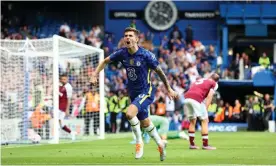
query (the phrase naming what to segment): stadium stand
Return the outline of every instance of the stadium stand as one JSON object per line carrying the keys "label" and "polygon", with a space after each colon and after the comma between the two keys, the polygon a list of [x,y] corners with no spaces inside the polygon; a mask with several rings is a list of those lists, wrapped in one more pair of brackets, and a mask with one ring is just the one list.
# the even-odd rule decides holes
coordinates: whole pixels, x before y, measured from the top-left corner
{"label": "stadium stand", "polygon": [[[190,25],[185,31],[181,30],[175,25],[174,29],[168,34],[160,37],[160,39],[157,43],[153,43],[152,39],[154,35],[150,32],[141,32],[139,44],[155,53],[173,88],[180,93],[184,93],[195,80],[199,78],[208,78],[213,72],[217,72],[225,80],[251,80],[256,72],[270,67],[270,62],[266,58],[265,52],[258,62],[253,63],[247,53],[243,52],[238,53],[234,56],[229,56],[229,62],[226,68],[223,68],[223,58],[221,54],[214,45],[203,45],[202,42],[193,37],[193,27]],[[94,25],[90,28],[84,29],[77,24],[70,24],[47,17],[39,12],[37,16],[34,24],[26,24],[14,11],[13,4],[3,3],[6,9],[1,16],[2,27],[1,28],[1,39],[14,39],[18,40],[28,38],[32,39],[49,37],[55,34],[89,45],[99,48],[103,48],[106,56],[119,48],[124,46],[121,40],[117,46],[113,39],[113,34],[106,33],[102,25]],[[240,101],[236,99],[234,104],[229,101],[224,101],[218,92],[211,105],[208,109],[210,121],[218,123],[225,122],[248,122],[257,117],[264,116],[266,120],[272,118],[270,114],[266,113],[260,114],[266,111],[263,107],[263,98],[256,96],[251,96],[245,101]],[[110,114],[116,112],[116,119],[122,119],[120,126],[121,131],[129,131],[129,127],[124,115],[123,108],[115,106],[110,101],[119,103],[126,93],[125,91],[127,80],[126,72],[122,68],[121,64],[111,64],[105,70],[106,75],[105,84],[106,97],[108,101],[109,112],[106,113],[107,132],[119,132],[112,124],[117,123],[109,120]],[[164,87],[154,74],[153,77],[154,85],[158,86],[158,90],[156,94],[156,102],[152,104],[151,111],[153,115],[162,107],[165,111],[160,115],[167,116],[170,120],[170,129],[175,130],[182,130],[187,122],[187,119],[183,111],[184,103],[184,98],[182,94],[179,101],[170,101],[166,96]],[[243,15],[241,5],[234,5],[227,6],[228,10],[227,17],[232,18],[240,17]],[[86,93],[84,89],[79,89],[79,95],[74,97],[72,108],[77,108],[82,98],[82,94]],[[250,9],[245,8],[245,13],[247,13],[247,17],[255,17],[259,13],[253,12],[252,8],[260,9],[256,6],[252,5]],[[72,87],[78,87],[77,81],[72,81],[79,76],[72,74],[70,79],[73,83]],[[135,25],[135,21],[129,23],[139,29],[139,26]],[[269,17],[270,12],[264,12],[264,15]],[[270,97],[267,97],[265,103],[269,103]],[[73,71],[73,68],[68,68],[67,71]],[[248,129],[251,130],[255,127],[249,126]],[[12,15],[5,15],[8,11]],[[267,122],[264,123],[267,130]],[[83,118],[82,114],[77,117]],[[89,68],[91,73],[93,68]],[[116,96],[116,99],[110,96]],[[221,6],[222,9],[227,7]]]}

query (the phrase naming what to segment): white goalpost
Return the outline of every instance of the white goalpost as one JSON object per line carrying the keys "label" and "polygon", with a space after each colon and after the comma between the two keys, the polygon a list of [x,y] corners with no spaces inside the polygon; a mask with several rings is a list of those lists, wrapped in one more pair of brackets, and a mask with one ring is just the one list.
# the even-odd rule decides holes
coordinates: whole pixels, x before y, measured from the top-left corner
{"label": "white goalpost", "polygon": [[58,143],[62,140],[68,140],[71,138],[69,134],[61,130],[59,122],[59,78],[60,74],[66,74],[73,89],[73,94],[71,99],[70,116],[66,117],[63,123],[69,127],[72,132],[76,133],[76,140],[89,139],[104,139],[105,128],[104,125],[104,110],[105,106],[104,99],[104,72],[101,72],[99,78],[99,84],[92,86],[89,82],[89,78],[96,68],[99,62],[104,59],[104,54],[103,50],[76,42],[56,35],[51,38],[30,40],[1,40],[1,64],[0,68],[1,74],[0,80],[1,84],[0,106],[1,124],[1,144],[24,143]]}

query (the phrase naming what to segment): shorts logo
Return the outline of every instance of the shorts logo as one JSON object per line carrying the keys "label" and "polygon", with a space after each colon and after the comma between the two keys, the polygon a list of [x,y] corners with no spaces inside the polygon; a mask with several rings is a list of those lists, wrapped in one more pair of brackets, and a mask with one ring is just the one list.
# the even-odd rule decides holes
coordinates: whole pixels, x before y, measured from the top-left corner
{"label": "shorts logo", "polygon": [[142,63],[138,61],[136,64],[138,66],[142,65],[140,64]]}

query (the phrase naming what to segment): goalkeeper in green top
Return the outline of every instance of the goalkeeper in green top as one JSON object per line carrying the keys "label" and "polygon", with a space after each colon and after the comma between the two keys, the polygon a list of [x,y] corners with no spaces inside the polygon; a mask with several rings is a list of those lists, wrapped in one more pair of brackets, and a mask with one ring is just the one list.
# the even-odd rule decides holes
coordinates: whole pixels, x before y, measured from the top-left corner
{"label": "goalkeeper in green top", "polygon": [[[151,115],[149,116],[153,124],[158,128],[158,132],[162,140],[164,140],[167,144],[167,139],[175,139],[179,138],[183,139],[188,140],[189,137],[188,136],[184,131],[182,132],[177,131],[173,132],[169,132],[169,125],[170,123],[167,117],[160,116],[156,115]],[[145,132],[143,132],[143,136],[145,143],[149,143],[150,139],[150,136]],[[136,141],[134,136],[134,140],[129,143],[134,144],[135,144]]]}

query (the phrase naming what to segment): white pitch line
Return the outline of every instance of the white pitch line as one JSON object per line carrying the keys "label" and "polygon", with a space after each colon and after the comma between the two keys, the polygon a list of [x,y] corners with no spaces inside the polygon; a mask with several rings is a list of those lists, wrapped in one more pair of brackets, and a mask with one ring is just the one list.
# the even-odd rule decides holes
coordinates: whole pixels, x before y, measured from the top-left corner
{"label": "white pitch line", "polygon": [[22,145],[16,145],[8,146],[10,145],[4,146],[2,144],[1,149],[19,148],[25,147],[40,146],[48,146],[53,145],[68,144],[80,143],[85,142],[99,141],[103,141],[109,139],[118,139],[130,137],[127,135],[120,135],[122,136],[117,136],[113,138],[99,139],[88,139],[72,141],[65,142],[61,142],[58,144],[48,144],[50,143],[46,144],[48,143],[42,144],[38,144]]}
{"label": "white pitch line", "polygon": [[[276,166],[276,165],[255,165],[239,164],[218,164],[206,165],[202,165],[186,164],[171,163],[169,164],[164,164],[167,166],[171,165],[176,166],[184,166],[182,165],[189,166],[187,165],[194,166]],[[101,166],[106,165],[110,166],[111,165],[127,165],[125,164],[127,163],[115,163],[105,164],[89,163],[77,163],[74,165],[69,165],[61,164],[63,165],[57,164],[55,165],[64,166],[75,166],[81,164],[83,166],[91,166],[91,164],[94,165]],[[127,164],[128,166],[146,165],[156,166],[165,165],[163,164],[156,165],[156,163],[136,163],[138,164],[133,164],[131,165]],[[31,163],[27,163],[30,164],[33,166],[49,166],[47,165],[35,165]],[[13,165],[6,165],[9,166],[13,166]],[[51,164],[49,165],[53,165],[55,164]],[[19,165],[15,165],[14,166],[18,166]]]}

